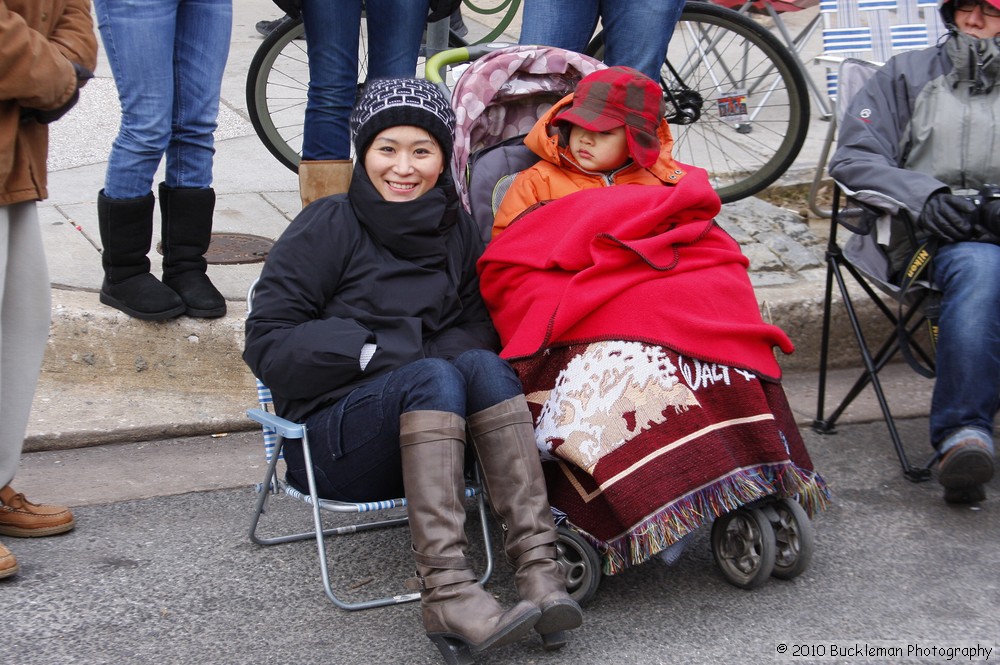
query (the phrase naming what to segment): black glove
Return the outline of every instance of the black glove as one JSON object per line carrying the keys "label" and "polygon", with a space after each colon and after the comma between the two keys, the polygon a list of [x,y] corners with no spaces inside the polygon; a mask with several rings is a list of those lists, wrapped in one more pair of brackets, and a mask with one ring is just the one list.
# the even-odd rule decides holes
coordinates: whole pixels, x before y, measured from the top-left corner
{"label": "black glove", "polygon": [[429,14],[427,22],[434,22],[451,16],[462,4],[462,0],[430,0],[429,5]]}
{"label": "black glove", "polygon": [[983,227],[988,233],[995,237],[1000,236],[1000,199],[994,199],[981,204],[980,212],[980,219],[979,226]]}
{"label": "black glove", "polygon": [[276,5],[287,15],[294,19],[300,19],[302,7],[302,0],[273,0]]}
{"label": "black glove", "polygon": [[996,244],[1000,245],[1000,235],[998,235],[986,227],[977,226],[971,239],[974,242]]}
{"label": "black glove", "polygon": [[49,124],[61,118],[75,106],[79,99],[79,90],[95,75],[90,70],[76,63],[72,63],[77,77],[77,85],[71,97],[61,106],[57,108],[49,110],[27,109],[22,109],[21,114],[21,121],[33,120],[41,124]]}
{"label": "black glove", "polygon": [[921,229],[932,235],[940,238],[947,242],[957,242],[969,240],[973,233],[973,224],[977,209],[977,204],[965,197],[943,192],[937,192],[929,197],[917,222],[917,226]]}

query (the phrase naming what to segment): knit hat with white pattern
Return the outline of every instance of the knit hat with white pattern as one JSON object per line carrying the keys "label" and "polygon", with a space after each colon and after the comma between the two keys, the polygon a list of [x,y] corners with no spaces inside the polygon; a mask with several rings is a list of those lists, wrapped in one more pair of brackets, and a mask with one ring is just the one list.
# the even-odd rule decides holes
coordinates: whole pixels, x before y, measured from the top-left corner
{"label": "knit hat with white pattern", "polygon": [[453,147],[456,116],[443,92],[435,84],[423,79],[392,78],[372,80],[367,83],[362,97],[357,104],[349,119],[357,157],[361,160],[373,139],[386,128],[403,125],[415,126],[426,130],[439,144],[446,157],[450,157]]}

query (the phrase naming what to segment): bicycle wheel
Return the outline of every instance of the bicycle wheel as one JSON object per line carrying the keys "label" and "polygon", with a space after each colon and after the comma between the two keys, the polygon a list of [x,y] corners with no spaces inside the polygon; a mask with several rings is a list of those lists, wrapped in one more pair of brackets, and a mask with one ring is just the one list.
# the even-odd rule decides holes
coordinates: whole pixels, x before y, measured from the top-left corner
{"label": "bicycle wheel", "polygon": [[247,76],[246,91],[248,112],[255,131],[266,148],[285,166],[297,172],[302,146],[302,133],[309,80],[307,55],[302,21],[286,17],[263,41],[252,59]]}
{"label": "bicycle wheel", "polygon": [[[301,153],[309,77],[304,27],[301,21],[286,17],[263,41],[252,59],[247,76],[246,89],[248,113],[256,133],[268,151],[290,170],[297,171]],[[364,83],[368,68],[368,49],[367,20],[362,16],[358,62],[359,82]],[[453,33],[449,34],[449,47],[462,46],[466,43]],[[424,57],[419,57],[416,76],[422,76]]]}
{"label": "bicycle wheel", "polygon": [[[725,204],[757,193],[778,179],[793,164],[808,132],[809,94],[803,73],[782,42],[752,19],[727,8],[700,1],[692,0],[686,4],[672,38],[661,76],[668,118],[674,139],[673,155],[678,161],[707,169],[713,186]],[[603,57],[603,34],[598,34],[587,50],[597,58]]]}

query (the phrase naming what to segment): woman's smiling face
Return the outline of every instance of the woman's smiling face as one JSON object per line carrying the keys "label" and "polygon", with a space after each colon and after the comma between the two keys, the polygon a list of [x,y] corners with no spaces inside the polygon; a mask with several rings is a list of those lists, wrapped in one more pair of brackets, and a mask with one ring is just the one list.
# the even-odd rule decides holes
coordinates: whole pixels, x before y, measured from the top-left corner
{"label": "woman's smiling face", "polygon": [[415,126],[401,125],[387,128],[376,135],[366,153],[364,159],[366,173],[378,192],[386,201],[399,202],[414,200],[434,188],[445,166],[445,157],[437,141],[425,130]]}

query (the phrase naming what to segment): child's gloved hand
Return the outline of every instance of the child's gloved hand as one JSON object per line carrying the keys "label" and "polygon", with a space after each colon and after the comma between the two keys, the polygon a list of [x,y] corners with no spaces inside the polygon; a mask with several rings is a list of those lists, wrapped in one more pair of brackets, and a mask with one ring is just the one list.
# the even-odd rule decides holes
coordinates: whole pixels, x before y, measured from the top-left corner
{"label": "child's gloved hand", "polygon": [[932,235],[938,237],[947,242],[958,242],[971,239],[973,229],[973,222],[977,207],[974,202],[965,197],[943,192],[937,192],[929,197],[917,222],[917,226]]}

